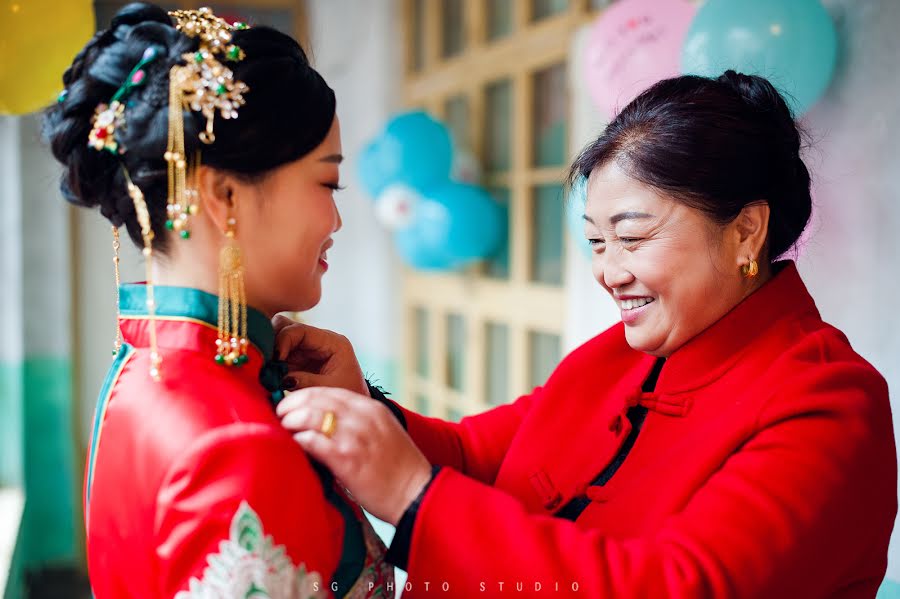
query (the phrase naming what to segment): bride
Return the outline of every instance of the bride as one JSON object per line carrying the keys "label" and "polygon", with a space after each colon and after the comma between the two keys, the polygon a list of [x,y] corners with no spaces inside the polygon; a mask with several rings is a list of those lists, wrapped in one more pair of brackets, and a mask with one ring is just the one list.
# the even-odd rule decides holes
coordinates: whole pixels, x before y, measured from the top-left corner
{"label": "bride", "polygon": [[[342,224],[332,196],[338,188],[341,142],[333,92],[311,65],[295,40],[270,28],[227,23],[207,9],[167,12],[149,4],[131,4],[85,46],[64,75],[65,91],[45,115],[45,137],[63,167],[62,193],[71,204],[98,209],[111,224],[115,251],[121,227],[145,253],[147,281],[119,286],[119,330],[114,359],[97,406],[84,483],[84,506],[89,573],[95,597],[359,597],[382,596],[393,589],[393,569],[384,560],[385,549],[363,514],[324,467],[312,461],[281,426],[273,408],[282,396],[283,365],[272,360],[275,334],[270,320],[277,312],[309,309],[319,301],[331,236]],[[368,385],[361,375],[351,384],[364,393]],[[321,432],[333,433],[334,423],[325,422]]]}

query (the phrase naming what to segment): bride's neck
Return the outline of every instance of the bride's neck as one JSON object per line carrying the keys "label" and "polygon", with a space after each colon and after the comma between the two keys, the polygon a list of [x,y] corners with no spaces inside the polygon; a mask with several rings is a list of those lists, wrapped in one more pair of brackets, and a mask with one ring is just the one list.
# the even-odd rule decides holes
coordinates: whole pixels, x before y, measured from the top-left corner
{"label": "bride's neck", "polygon": [[[166,256],[160,257],[154,261],[153,271],[154,283],[158,285],[194,288],[215,295],[219,295],[219,255],[223,243],[218,237],[214,238],[203,231],[201,227],[196,227],[188,241],[173,237]],[[253,289],[247,288],[247,300],[249,305],[257,309],[270,318],[274,315],[254,293]]]}
{"label": "bride's neck", "polygon": [[197,234],[188,240],[184,240],[173,236],[166,256],[158,257],[153,264],[154,283],[159,285],[194,288],[213,294],[218,294],[217,261],[217,250],[204,240],[202,235]]}

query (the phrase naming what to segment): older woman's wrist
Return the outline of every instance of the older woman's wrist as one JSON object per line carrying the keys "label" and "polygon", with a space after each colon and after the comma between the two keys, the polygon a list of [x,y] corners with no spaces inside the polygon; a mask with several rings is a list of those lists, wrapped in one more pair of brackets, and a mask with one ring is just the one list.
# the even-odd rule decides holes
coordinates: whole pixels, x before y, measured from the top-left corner
{"label": "older woman's wrist", "polygon": [[430,477],[404,511],[396,524],[395,532],[385,559],[394,566],[406,570],[414,528],[420,506],[430,487],[440,471],[441,466],[432,466]]}

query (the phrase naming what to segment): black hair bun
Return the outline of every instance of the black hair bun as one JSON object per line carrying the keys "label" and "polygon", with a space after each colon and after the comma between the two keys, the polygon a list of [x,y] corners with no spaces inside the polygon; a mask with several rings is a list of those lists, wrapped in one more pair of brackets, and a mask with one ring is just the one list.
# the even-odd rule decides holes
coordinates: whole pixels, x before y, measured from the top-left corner
{"label": "black hair bun", "polygon": [[[167,166],[163,158],[168,140],[169,73],[173,65],[185,63],[184,55],[198,50],[199,40],[180,33],[166,11],[149,3],[131,3],[120,10],[106,30],[98,32],[77,56],[62,78],[67,92],[63,101],[47,108],[44,115],[44,138],[64,169],[60,190],[69,202],[83,207],[96,208],[116,227],[125,224],[132,239],[140,248],[142,241],[133,203],[127,192],[123,166],[145,196],[154,232],[156,249],[164,253],[169,236],[164,226],[166,218]],[[335,94],[309,64],[306,55],[294,39],[267,26],[232,31],[233,42],[245,52],[244,60],[224,63],[249,89],[238,119],[224,119],[217,115],[214,126],[216,139],[212,145],[204,145],[197,139],[206,119],[188,110],[184,114],[185,150],[188,155],[200,149],[203,164],[255,179],[275,168],[298,159],[319,145],[328,133],[335,116]],[[143,85],[133,88],[125,100],[124,125],[116,129],[116,140],[126,151],[117,155],[89,147],[87,143],[97,105],[108,103],[151,46],[158,56],[142,68],[145,74]]]}
{"label": "black hair bun", "polygon": [[[131,97],[125,130],[115,132],[128,148],[128,138],[139,139],[146,129],[145,119],[153,119],[159,110],[140,100],[142,95],[159,95],[159,81],[164,82],[169,66],[192,44],[175,30],[167,13],[156,5],[133,3],[122,8],[113,19],[109,28],[98,32],[75,58],[62,77],[66,92],[63,100],[44,111],[43,136],[57,160],[65,167],[61,183],[62,195],[71,203],[86,207],[99,207],[102,214],[116,227],[135,219],[132,202],[127,192],[119,160],[128,156],[119,157],[88,147],[87,140],[93,116],[98,105],[108,102],[149,47],[153,45],[160,57],[145,68],[148,87],[138,89]],[[129,231],[140,237],[138,228],[129,226]],[[158,97],[152,104],[163,105]]]}

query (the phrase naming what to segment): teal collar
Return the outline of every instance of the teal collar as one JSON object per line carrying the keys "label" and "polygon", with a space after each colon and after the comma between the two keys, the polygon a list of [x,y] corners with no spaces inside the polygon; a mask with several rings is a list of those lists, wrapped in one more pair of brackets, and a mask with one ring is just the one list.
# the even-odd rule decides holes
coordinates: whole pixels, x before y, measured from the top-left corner
{"label": "teal collar", "polygon": [[[216,329],[217,325],[219,297],[194,288],[162,286],[154,285],[154,299],[156,304],[155,317],[162,320],[171,319],[195,320]],[[271,360],[274,352],[275,332],[269,319],[256,309],[248,307],[247,312],[249,341],[261,351],[266,362]],[[125,284],[120,287],[120,298],[119,305],[121,317],[149,317],[147,306],[147,288],[145,284]]]}

